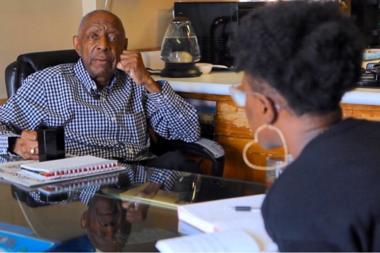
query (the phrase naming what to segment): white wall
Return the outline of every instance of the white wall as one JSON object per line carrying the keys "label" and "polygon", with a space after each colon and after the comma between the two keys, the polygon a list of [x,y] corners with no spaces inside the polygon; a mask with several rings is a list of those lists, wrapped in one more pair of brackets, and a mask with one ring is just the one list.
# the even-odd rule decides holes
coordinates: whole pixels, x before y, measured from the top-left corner
{"label": "white wall", "polygon": [[160,47],[162,38],[171,19],[171,13],[174,2],[174,0],[112,0],[110,6],[110,10],[120,17],[125,27],[129,43],[129,49],[144,48],[151,48]]}
{"label": "white wall", "polygon": [[[72,48],[72,36],[75,34],[83,12],[91,11],[94,8],[103,8],[105,0],[0,0],[0,98],[7,98],[4,77],[4,72],[7,65],[16,59],[19,54],[28,52],[52,50],[65,49]],[[145,48],[156,48],[160,46],[163,34],[171,18],[171,9],[175,0],[113,0],[109,2],[109,9],[121,18],[126,29],[130,49]]]}
{"label": "white wall", "polygon": [[82,13],[81,2],[77,0],[1,0],[0,15],[0,98],[6,98],[6,94],[4,78],[4,70],[7,65],[16,59],[19,54],[27,52],[72,48],[72,36],[75,32]]}

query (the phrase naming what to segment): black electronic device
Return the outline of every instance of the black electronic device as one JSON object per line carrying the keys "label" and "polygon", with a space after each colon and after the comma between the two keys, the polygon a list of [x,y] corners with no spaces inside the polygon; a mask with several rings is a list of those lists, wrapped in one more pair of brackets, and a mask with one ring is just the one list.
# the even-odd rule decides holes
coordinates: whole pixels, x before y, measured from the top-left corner
{"label": "black electronic device", "polygon": [[201,2],[189,2],[184,1],[174,3],[174,16],[179,17],[181,16],[186,17],[190,20],[198,39],[198,41],[201,53],[201,62],[209,63],[231,67],[233,63],[233,59],[229,47],[229,42],[234,31],[236,30],[241,19],[253,9],[266,4],[266,1],[258,1],[240,2],[236,1],[226,2],[213,2],[209,1]]}
{"label": "black electronic device", "polygon": [[368,63],[366,67],[366,69],[362,69],[362,73],[361,74],[360,79],[357,84],[359,88],[360,87],[376,88],[380,88],[380,62],[378,63]]}
{"label": "black electronic device", "polygon": [[351,0],[351,16],[361,31],[364,37],[367,47],[372,48],[376,48],[380,47],[380,0]]}
{"label": "black electronic device", "polygon": [[64,131],[64,127],[52,127],[40,126],[37,131],[38,146],[39,152],[39,160],[44,161],[65,158],[65,150]]}

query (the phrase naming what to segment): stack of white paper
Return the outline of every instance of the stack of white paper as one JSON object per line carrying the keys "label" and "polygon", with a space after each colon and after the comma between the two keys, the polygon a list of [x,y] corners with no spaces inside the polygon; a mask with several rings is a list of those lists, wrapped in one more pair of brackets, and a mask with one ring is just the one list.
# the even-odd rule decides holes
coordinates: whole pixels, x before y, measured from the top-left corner
{"label": "stack of white paper", "polygon": [[[247,246],[252,251],[276,251],[277,247],[266,232],[263,221],[260,209],[265,195],[256,195],[226,199],[206,202],[183,205],[178,207],[178,217],[181,222],[185,222],[209,234],[203,234],[192,236],[181,237],[173,239],[164,240],[156,245],[159,250],[163,252],[172,252],[167,249],[175,249],[173,252],[177,251],[191,251],[196,249],[190,248],[179,248],[178,244],[184,246],[199,245],[201,241],[210,237],[217,237],[212,240],[217,240],[224,250],[216,248],[210,249],[212,251],[220,251],[224,252],[231,251],[245,251],[243,247]],[[234,239],[237,234],[243,241],[238,242]],[[237,211],[235,207],[244,207],[244,211]],[[209,248],[199,249],[208,252]],[[215,247],[209,244],[210,247]]]}
{"label": "stack of white paper", "polygon": [[157,242],[156,247],[162,252],[168,253],[189,252],[258,252],[260,249],[258,245],[253,238],[243,231],[226,231],[214,233],[200,234],[192,236],[177,237],[177,238],[161,240]]}

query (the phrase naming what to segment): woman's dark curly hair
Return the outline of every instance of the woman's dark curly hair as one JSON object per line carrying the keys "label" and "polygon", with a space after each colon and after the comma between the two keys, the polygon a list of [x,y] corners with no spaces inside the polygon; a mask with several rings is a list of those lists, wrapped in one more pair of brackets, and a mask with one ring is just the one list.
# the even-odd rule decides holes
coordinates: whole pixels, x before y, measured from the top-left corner
{"label": "woman's dark curly hair", "polygon": [[360,68],[362,59],[363,45],[359,31],[350,18],[341,13],[336,3],[307,2],[296,1],[292,2],[278,2],[255,10],[243,19],[232,43],[237,68],[246,72],[254,78],[261,78],[283,95],[291,109],[299,116],[306,113],[321,114],[337,110],[343,94],[354,87],[360,75]]}

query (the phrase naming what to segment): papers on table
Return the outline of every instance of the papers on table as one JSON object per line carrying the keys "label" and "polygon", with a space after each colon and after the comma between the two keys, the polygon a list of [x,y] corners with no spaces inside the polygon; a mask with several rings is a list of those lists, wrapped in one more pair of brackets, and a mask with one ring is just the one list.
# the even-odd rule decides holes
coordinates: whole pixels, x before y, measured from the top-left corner
{"label": "papers on table", "polygon": [[[157,243],[158,249],[163,252],[188,251],[197,250],[187,246],[197,245],[205,239],[216,237],[212,240],[223,240],[223,250],[218,248],[211,249],[207,248],[198,250],[208,251],[247,251],[241,247],[246,246],[250,248],[250,251],[276,251],[277,247],[266,232],[263,221],[260,209],[262,203],[265,195],[260,195],[256,195],[241,197],[184,205],[178,206],[178,217],[180,222],[184,222],[202,231],[211,234],[203,234],[191,236],[181,237]],[[235,236],[239,236],[243,240],[240,244],[233,240]],[[247,211],[237,211],[236,207],[243,207],[242,209]],[[182,244],[182,248],[178,247]]]}
{"label": "papers on table", "polygon": [[189,252],[256,252],[260,250],[259,246],[254,239],[248,234],[243,231],[225,231],[213,233],[201,234],[191,236],[187,236],[161,240],[157,242],[156,247],[162,252],[168,253]]}

